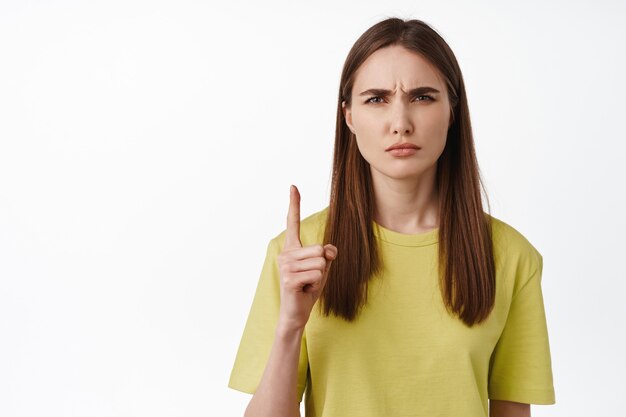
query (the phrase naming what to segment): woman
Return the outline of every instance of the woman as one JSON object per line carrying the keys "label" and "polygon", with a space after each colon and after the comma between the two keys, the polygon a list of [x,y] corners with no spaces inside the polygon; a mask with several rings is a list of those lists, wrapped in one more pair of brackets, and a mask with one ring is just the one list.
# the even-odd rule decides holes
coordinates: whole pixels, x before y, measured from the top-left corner
{"label": "woman", "polygon": [[300,221],[298,189],[291,186],[287,228],[269,242],[265,261],[228,386],[252,394],[245,416],[299,416],[299,404],[305,392],[306,416],[342,417],[397,416],[530,416],[530,404],[555,404],[548,336],[541,288],[542,256],[518,230],[483,211],[479,176],[463,79],[456,58],[444,40],[423,21],[390,18],[372,26],[356,41],[346,60],[340,82],[330,206]]}

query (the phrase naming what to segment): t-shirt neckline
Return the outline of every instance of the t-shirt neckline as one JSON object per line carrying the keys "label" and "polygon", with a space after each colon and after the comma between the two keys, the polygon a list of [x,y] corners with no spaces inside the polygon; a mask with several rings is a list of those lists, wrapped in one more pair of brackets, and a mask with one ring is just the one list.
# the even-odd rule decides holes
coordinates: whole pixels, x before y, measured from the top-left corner
{"label": "t-shirt neckline", "polygon": [[433,244],[438,242],[439,234],[439,227],[437,227],[428,231],[415,234],[406,234],[394,231],[384,227],[373,220],[373,228],[375,236],[386,242],[402,246],[424,246]]}

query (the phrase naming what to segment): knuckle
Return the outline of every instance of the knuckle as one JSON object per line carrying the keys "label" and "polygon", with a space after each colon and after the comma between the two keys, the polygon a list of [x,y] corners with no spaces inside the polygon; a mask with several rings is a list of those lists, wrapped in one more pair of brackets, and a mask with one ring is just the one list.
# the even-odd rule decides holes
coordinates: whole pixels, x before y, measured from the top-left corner
{"label": "knuckle", "polygon": [[286,262],[279,265],[279,268],[280,274],[285,276],[286,278],[292,271],[292,267],[290,263]]}
{"label": "knuckle", "polygon": [[281,265],[284,263],[284,253],[282,252],[278,254],[277,259],[278,264]]}
{"label": "knuckle", "polygon": [[285,279],[283,282],[283,288],[286,289],[291,289],[293,286],[293,281],[289,279]]}
{"label": "knuckle", "polygon": [[283,251],[278,254],[277,259],[281,264],[286,264],[290,262],[292,258],[291,250],[285,249]]}
{"label": "knuckle", "polygon": [[322,245],[320,244],[316,244],[315,246],[314,244],[315,254],[318,256],[323,256],[324,252],[324,249]]}

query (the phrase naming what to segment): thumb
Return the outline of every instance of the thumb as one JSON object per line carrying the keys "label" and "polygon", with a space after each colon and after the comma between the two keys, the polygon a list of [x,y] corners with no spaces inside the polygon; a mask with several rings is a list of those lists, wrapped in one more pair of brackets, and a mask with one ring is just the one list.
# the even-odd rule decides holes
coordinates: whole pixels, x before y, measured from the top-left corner
{"label": "thumb", "polygon": [[326,244],[324,247],[324,255],[327,260],[332,261],[336,258],[338,251],[336,247],[334,245],[330,244]]}
{"label": "thumb", "polygon": [[320,288],[323,289],[326,285],[331,265],[337,254],[337,248],[329,244],[324,246],[324,256],[327,261],[323,273],[323,278],[321,282]]}
{"label": "thumb", "polygon": [[[324,271],[324,278],[326,279],[327,276],[332,263],[336,258],[337,254],[337,248],[330,244],[324,246],[325,250],[324,255],[327,261]],[[325,279],[324,282],[325,284]]]}

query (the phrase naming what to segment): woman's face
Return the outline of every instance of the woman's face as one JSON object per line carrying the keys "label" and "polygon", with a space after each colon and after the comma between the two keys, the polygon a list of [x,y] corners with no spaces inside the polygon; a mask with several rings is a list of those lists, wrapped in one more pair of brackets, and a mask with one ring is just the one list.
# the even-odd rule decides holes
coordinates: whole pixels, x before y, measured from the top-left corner
{"label": "woman's face", "polygon": [[[398,45],[392,45],[378,50],[368,57],[357,71],[352,91],[352,102],[349,109],[342,103],[347,124],[356,137],[358,149],[372,169],[372,175],[382,175],[396,179],[419,178],[427,169],[436,169],[436,163],[445,146],[448,129],[451,123],[451,114],[445,82],[437,69],[420,55]],[[395,155],[386,149],[395,143],[409,143],[421,147],[411,155]]]}

